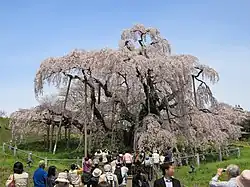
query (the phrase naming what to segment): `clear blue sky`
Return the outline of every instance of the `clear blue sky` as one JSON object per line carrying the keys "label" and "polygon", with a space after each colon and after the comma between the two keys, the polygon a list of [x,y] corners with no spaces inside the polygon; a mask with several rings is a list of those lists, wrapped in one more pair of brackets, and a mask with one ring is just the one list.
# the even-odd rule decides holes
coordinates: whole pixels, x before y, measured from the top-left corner
{"label": "clear blue sky", "polygon": [[27,108],[36,105],[33,89],[33,82],[35,74],[42,60],[50,56],[60,56],[75,48],[81,48],[90,49],[106,47],[116,47],[122,30],[131,26],[135,23],[141,23],[145,25],[159,28],[161,32],[172,44],[175,53],[189,53],[199,57],[201,61],[217,69],[221,77],[221,81],[212,89],[219,100],[235,105],[239,104],[250,110],[250,86],[248,82],[250,78],[250,0],[244,0],[175,0],[142,0],[90,0],[17,0],[15,1],[2,1],[0,8],[0,61],[1,68],[0,79],[0,109],[4,109],[9,113],[19,108]]}

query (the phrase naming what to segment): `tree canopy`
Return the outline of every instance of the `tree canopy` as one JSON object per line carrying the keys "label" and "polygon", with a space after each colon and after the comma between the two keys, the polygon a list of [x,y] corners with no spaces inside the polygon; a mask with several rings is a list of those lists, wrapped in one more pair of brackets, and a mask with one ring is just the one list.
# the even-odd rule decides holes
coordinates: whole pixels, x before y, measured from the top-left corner
{"label": "tree canopy", "polygon": [[[64,116],[65,124],[70,123],[82,132],[85,123],[89,124],[88,129],[92,131],[93,135],[105,137],[98,141],[104,141],[106,134],[114,133],[116,137],[121,139],[126,146],[152,149],[156,148],[161,150],[168,145],[175,146],[180,144],[194,148],[205,149],[211,146],[219,146],[223,144],[227,144],[229,139],[238,139],[240,135],[240,127],[238,123],[248,117],[248,111],[239,110],[227,104],[219,103],[213,95],[211,90],[207,83],[214,84],[219,81],[219,75],[213,68],[201,63],[197,57],[187,54],[172,54],[170,44],[160,33],[157,28],[147,28],[143,25],[139,24],[123,31],[119,43],[119,49],[105,49],[89,51],[77,49],[62,57],[50,57],[42,62],[36,74],[34,84],[36,97],[41,99],[45,84],[51,84],[59,88],[67,85],[69,79],[74,80],[71,87]],[[57,97],[57,102],[53,102],[53,107],[42,105],[37,108],[29,110],[29,116],[27,111],[18,111],[12,115],[13,120],[29,119],[34,120],[38,119],[37,115],[43,113],[43,119],[53,120],[51,116],[57,116],[61,114],[61,102],[65,96],[66,89],[62,88]],[[94,123],[90,124],[90,117],[93,109]],[[87,104],[85,100],[85,83],[87,87]]]}

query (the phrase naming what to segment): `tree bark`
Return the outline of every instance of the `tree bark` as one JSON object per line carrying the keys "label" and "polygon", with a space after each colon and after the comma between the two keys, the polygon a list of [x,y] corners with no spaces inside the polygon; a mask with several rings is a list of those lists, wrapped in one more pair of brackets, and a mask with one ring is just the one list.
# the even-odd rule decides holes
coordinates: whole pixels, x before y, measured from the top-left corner
{"label": "tree bark", "polygon": [[46,144],[46,149],[49,150],[50,140],[50,125],[47,125],[47,131]]}
{"label": "tree bark", "polygon": [[195,82],[195,78],[193,74],[192,77],[193,90],[195,105],[197,108],[197,100],[196,91]]}
{"label": "tree bark", "polygon": [[68,134],[68,128],[65,127],[64,130],[64,134],[65,132],[64,136],[66,144],[66,149],[70,148],[68,146],[68,137],[67,132]]}
{"label": "tree bark", "polygon": [[62,112],[62,113],[59,126],[58,131],[56,137],[55,143],[53,151],[53,154],[57,153],[56,152],[56,150],[58,142],[59,136],[61,131],[62,121],[63,123],[63,118],[66,107],[67,100],[70,88],[71,82],[73,77],[71,76],[69,76],[69,80],[67,89],[65,98],[63,107]]}
{"label": "tree bark", "polygon": [[[87,156],[87,124],[85,121],[84,126],[84,155],[86,159]],[[84,84],[85,84],[85,104],[84,102],[85,106],[85,113],[87,119],[87,114],[88,116],[87,111],[87,96],[88,98],[87,91],[87,85],[86,80]]]}
{"label": "tree bark", "polygon": [[70,146],[71,136],[71,124],[68,129],[68,131],[67,136],[68,134],[67,141],[67,148],[71,147]]}
{"label": "tree bark", "polygon": [[54,131],[54,124],[53,123],[50,125],[51,129],[51,134],[49,138],[50,138],[50,140],[49,151],[52,152],[53,141]]}

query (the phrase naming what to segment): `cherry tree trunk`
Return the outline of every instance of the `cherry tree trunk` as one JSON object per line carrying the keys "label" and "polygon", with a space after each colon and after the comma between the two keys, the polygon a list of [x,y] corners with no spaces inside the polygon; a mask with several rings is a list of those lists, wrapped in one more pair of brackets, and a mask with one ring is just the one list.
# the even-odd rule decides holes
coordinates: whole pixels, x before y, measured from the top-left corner
{"label": "cherry tree trunk", "polygon": [[50,125],[47,125],[47,130],[46,143],[46,149],[49,150],[50,140]]}
{"label": "cherry tree trunk", "polygon": [[[84,126],[84,155],[86,159],[87,156],[87,124],[85,121]],[[84,102],[85,106],[85,112],[87,117],[87,85],[86,80],[84,84],[85,84],[85,104]]]}
{"label": "cherry tree trunk", "polygon": [[49,138],[49,151],[52,152],[53,143],[54,131],[54,125],[53,122],[50,126],[51,130],[49,131],[51,132]]}
{"label": "cherry tree trunk", "polygon": [[67,90],[65,98],[63,107],[62,112],[62,113],[59,126],[58,131],[56,135],[55,146],[54,144],[53,154],[57,153],[56,152],[56,150],[58,142],[59,136],[61,132],[61,128],[63,120],[64,114],[66,107],[67,100],[69,92],[72,79],[72,77],[69,77],[69,81],[68,83]]}

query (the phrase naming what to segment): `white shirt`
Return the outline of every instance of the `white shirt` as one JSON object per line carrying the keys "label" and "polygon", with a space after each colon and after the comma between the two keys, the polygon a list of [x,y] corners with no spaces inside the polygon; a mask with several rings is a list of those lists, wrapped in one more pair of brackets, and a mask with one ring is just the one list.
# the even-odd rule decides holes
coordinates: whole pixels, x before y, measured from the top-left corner
{"label": "white shirt", "polygon": [[116,160],[113,160],[110,164],[112,168],[112,172],[114,173],[116,166]]}
{"label": "white shirt", "polygon": [[102,153],[103,163],[107,163],[109,161],[107,159],[108,153],[104,152]]}
{"label": "white shirt", "polygon": [[214,176],[210,182],[210,187],[237,187],[236,180],[236,178],[232,178],[228,181],[221,181],[217,180],[219,179],[219,176],[217,175],[215,176]]}
{"label": "white shirt", "polygon": [[172,181],[170,181],[168,182],[169,179],[166,179],[164,176],[164,179],[166,187],[173,187],[173,185]]}
{"label": "white shirt", "polygon": [[163,164],[165,159],[165,156],[161,155],[160,158],[160,163]]}
{"label": "white shirt", "polygon": [[160,157],[158,153],[153,153],[153,156],[152,154],[154,164],[159,164],[160,160]]}
{"label": "white shirt", "polygon": [[126,185],[127,183],[127,174],[129,169],[127,167],[123,166],[122,168],[121,166],[121,173],[123,180],[122,185]]}

